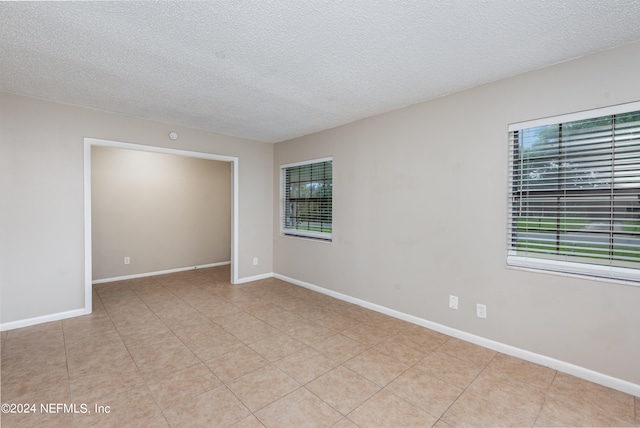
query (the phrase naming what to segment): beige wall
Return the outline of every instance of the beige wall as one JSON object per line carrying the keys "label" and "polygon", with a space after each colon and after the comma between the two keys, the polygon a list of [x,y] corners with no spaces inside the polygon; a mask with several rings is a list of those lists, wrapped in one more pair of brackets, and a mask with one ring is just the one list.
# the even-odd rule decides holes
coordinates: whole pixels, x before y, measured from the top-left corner
{"label": "beige wall", "polygon": [[[463,331],[639,384],[638,357],[640,353],[640,287],[515,270],[506,268],[507,192],[507,127],[509,123],[640,100],[640,42],[491,84],[276,145],[275,150],[274,186],[278,185],[278,165],[325,156],[334,156],[334,219],[332,244],[280,237],[277,221],[279,208],[277,191],[274,197],[274,272]],[[487,304],[487,320],[475,317],[475,303]],[[457,312],[448,308],[448,294],[458,295],[460,307]]]}
{"label": "beige wall", "polygon": [[[231,255],[231,164],[227,162],[94,145],[91,152],[92,248],[92,271],[94,280],[230,261]],[[123,264],[125,255],[131,258],[131,265]]]}
{"label": "beige wall", "polygon": [[[444,325],[640,384],[637,357],[640,353],[640,291],[638,287],[506,269],[506,211],[507,123],[593,108],[640,99],[640,44],[634,44],[527,74],[291,141],[273,145],[7,94],[0,94],[0,323],[7,323],[84,308],[83,137],[88,137],[239,157],[239,272],[241,278],[275,272]],[[334,156],[334,240],[331,244],[281,237],[276,226],[278,209],[277,165],[324,156]],[[488,319],[480,320],[473,314],[476,301],[487,305]],[[447,309],[448,294],[460,297],[460,311]],[[176,143],[166,137],[173,128],[181,135]],[[259,266],[250,265],[253,256],[259,257]]]}
{"label": "beige wall", "polygon": [[[2,93],[0,97],[0,251],[0,323],[5,324],[84,308],[84,214],[83,187],[84,141],[86,137],[237,157],[239,178],[239,254],[238,266],[240,279],[272,272],[273,231],[272,206],[273,189],[271,181],[264,179],[273,175],[273,145],[160,123]],[[168,138],[169,130],[176,130],[180,138],[174,142]],[[254,256],[259,258],[260,264],[254,267],[251,262]]]}

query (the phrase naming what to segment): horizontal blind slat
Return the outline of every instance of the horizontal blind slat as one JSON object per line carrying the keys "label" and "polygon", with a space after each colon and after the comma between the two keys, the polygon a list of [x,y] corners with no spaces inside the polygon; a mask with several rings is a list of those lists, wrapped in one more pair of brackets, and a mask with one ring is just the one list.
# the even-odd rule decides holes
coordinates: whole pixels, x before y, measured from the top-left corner
{"label": "horizontal blind slat", "polygon": [[616,115],[588,118],[573,122],[557,123],[523,129],[514,128],[509,134],[509,223],[508,248],[516,253],[544,260],[568,260],[622,267],[623,271],[611,275],[633,276],[640,280],[640,270],[623,270],[631,267],[640,269],[640,111],[618,113],[616,109]]}

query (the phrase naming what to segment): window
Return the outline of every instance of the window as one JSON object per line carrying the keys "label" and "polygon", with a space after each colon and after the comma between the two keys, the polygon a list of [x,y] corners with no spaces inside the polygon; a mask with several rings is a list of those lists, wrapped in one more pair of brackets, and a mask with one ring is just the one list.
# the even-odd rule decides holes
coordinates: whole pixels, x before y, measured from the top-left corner
{"label": "window", "polygon": [[520,124],[510,125],[509,214],[508,252],[507,263],[511,265],[640,282],[640,102]]}
{"label": "window", "polygon": [[281,215],[281,232],[285,235],[304,237],[331,241],[332,237],[332,158],[325,158],[316,160],[285,165],[281,166],[281,184],[282,188],[281,195],[282,204]]}

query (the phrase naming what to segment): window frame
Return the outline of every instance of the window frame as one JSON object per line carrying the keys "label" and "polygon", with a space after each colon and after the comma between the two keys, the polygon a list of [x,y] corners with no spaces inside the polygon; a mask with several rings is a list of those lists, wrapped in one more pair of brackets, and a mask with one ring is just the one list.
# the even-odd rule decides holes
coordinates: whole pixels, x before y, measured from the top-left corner
{"label": "window frame", "polygon": [[314,159],[280,165],[280,212],[279,219],[281,236],[314,240],[322,242],[332,242],[333,236],[333,189],[331,196],[331,232],[320,232],[291,228],[287,228],[285,222],[286,184],[286,173],[288,169],[301,166],[318,164],[330,162],[332,167],[331,176],[331,184],[333,187],[333,157],[323,157]]}
{"label": "window frame", "polygon": [[631,285],[640,286],[640,268],[630,267],[613,266],[609,257],[609,264],[601,264],[589,261],[560,260],[561,255],[549,256],[545,254],[528,251],[518,251],[515,233],[517,216],[515,215],[513,206],[514,200],[514,194],[517,195],[516,184],[522,184],[522,178],[515,178],[514,170],[520,159],[515,148],[514,133],[537,127],[574,122],[608,116],[640,111],[640,101],[629,103],[539,119],[509,124],[508,129],[508,149],[507,230],[507,266],[519,268],[525,268],[563,275],[571,275],[586,276],[592,279],[619,281]]}

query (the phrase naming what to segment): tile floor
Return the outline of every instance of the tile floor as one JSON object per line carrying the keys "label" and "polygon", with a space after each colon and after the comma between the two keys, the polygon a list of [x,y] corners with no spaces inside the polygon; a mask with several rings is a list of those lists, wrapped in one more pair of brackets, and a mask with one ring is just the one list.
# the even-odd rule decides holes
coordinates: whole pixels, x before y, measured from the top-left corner
{"label": "tile floor", "polygon": [[86,427],[90,426],[189,427],[199,426],[270,427],[332,427],[565,426],[640,426],[640,399],[462,341],[274,279],[230,286],[228,266],[104,284],[94,287],[94,314],[1,333],[1,402],[18,405],[36,404],[35,414],[2,414],[2,427]]}

